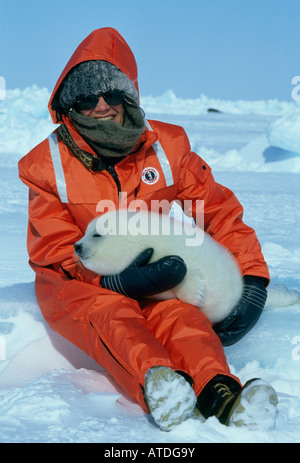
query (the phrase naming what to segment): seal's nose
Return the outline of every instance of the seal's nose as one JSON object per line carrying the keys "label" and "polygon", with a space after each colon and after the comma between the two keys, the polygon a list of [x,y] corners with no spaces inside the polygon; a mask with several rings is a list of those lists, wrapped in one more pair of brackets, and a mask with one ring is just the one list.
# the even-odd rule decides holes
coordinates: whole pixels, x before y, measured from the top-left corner
{"label": "seal's nose", "polygon": [[75,243],[74,248],[76,255],[79,255],[77,256],[81,257],[82,247],[82,245],[78,243]]}

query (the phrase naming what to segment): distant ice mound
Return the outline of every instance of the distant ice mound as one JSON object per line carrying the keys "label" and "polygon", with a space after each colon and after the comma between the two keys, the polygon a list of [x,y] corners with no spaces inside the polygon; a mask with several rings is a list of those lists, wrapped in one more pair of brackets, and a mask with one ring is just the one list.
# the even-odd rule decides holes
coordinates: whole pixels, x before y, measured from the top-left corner
{"label": "distant ice mound", "polygon": [[271,124],[268,130],[267,136],[269,141],[272,146],[278,147],[284,150],[300,154],[300,108],[290,113],[287,114],[277,120]]}

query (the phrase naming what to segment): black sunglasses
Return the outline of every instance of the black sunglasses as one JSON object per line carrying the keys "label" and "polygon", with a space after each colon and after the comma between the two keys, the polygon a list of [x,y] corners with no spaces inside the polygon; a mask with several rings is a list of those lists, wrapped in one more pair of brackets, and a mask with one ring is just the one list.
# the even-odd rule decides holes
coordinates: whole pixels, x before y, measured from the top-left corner
{"label": "black sunglasses", "polygon": [[100,95],[102,96],[106,103],[111,106],[115,106],[119,105],[124,102],[125,95],[123,91],[117,90],[113,90],[104,93],[100,93],[97,95],[90,95],[86,97],[79,98],[74,105],[75,109],[79,111],[84,110],[90,110],[96,107],[98,103]]}

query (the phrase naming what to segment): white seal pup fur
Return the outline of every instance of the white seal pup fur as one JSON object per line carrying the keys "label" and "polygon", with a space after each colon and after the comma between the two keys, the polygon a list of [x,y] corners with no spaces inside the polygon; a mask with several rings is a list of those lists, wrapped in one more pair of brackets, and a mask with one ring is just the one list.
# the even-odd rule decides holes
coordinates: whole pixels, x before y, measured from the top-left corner
{"label": "white seal pup fur", "polygon": [[[144,250],[151,247],[155,250],[149,262],[153,262],[167,255],[177,255],[183,258],[187,267],[187,272],[183,281],[171,290],[151,297],[158,300],[176,298],[196,306],[215,324],[228,316],[241,297],[243,289],[243,281],[237,261],[228,250],[217,242],[209,235],[191,223],[165,214],[160,214],[143,210],[133,212],[126,209],[120,209],[116,211],[108,212],[90,222],[82,239],[75,244],[75,252],[79,257],[85,267],[101,275],[108,275],[120,273]],[[274,285],[268,288],[268,295],[265,309],[272,309],[300,303],[300,294],[298,290],[291,290],[282,285]]]}
{"label": "white seal pup fur", "polygon": [[76,252],[85,267],[101,275],[107,275],[121,273],[145,248],[153,248],[154,252],[149,262],[153,262],[167,255],[177,255],[183,258],[187,267],[187,272],[183,281],[171,290],[151,297],[157,299],[163,299],[176,298],[196,306],[214,323],[218,322],[228,315],[239,300],[242,294],[243,286],[241,274],[236,260],[227,249],[216,242],[212,237],[196,226],[165,214],[151,213],[143,210],[131,212],[125,209],[108,212],[93,220],[88,226],[84,236],[75,246]]}

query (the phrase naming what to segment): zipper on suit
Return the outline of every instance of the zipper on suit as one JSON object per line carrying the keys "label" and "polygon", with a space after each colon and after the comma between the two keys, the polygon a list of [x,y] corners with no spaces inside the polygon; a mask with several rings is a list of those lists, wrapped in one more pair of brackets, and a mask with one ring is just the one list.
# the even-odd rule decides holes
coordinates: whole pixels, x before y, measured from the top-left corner
{"label": "zipper on suit", "polygon": [[89,322],[93,329],[97,332],[99,341],[100,341],[103,346],[112,360],[122,368],[124,372],[132,378],[134,377],[133,373],[130,372],[116,357],[111,351],[101,337],[100,337],[98,332],[92,322],[91,321]]}
{"label": "zipper on suit", "polygon": [[121,185],[117,174],[113,165],[108,165],[106,168],[106,169],[112,177],[116,184],[118,189],[118,194],[122,193],[121,192]]}

